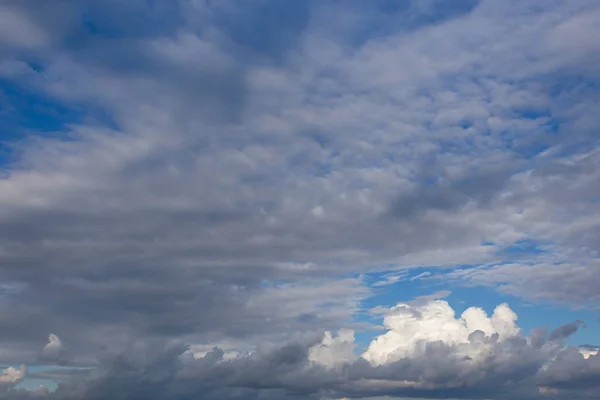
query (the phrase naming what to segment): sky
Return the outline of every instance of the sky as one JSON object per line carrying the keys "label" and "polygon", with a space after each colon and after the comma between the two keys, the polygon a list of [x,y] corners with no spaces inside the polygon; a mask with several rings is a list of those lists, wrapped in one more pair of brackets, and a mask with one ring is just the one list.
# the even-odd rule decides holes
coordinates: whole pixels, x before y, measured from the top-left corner
{"label": "sky", "polygon": [[415,399],[580,400],[600,398],[600,84],[600,0],[4,0],[0,2],[0,400],[46,399],[53,400],[260,400]]}

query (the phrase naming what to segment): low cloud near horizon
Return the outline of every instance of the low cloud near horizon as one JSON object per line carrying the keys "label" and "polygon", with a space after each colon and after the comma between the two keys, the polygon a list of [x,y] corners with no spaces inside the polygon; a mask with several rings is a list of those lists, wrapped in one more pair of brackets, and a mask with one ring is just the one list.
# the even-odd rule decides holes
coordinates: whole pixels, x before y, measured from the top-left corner
{"label": "low cloud near horizon", "polygon": [[[54,399],[116,399],[153,398],[157,399],[266,398],[323,398],[329,396],[352,398],[369,398],[377,396],[415,397],[490,398],[509,388],[511,395],[527,398],[548,394],[586,397],[593,394],[599,385],[593,378],[600,372],[598,368],[600,356],[574,347],[566,347],[564,341],[576,332],[580,324],[576,322],[560,326],[549,332],[545,329],[537,329],[525,336],[516,323],[518,317],[506,303],[498,306],[490,317],[481,308],[469,307],[458,317],[445,300],[430,300],[397,305],[385,311],[384,324],[386,332],[376,337],[362,354],[357,355],[354,331],[342,330],[336,333],[327,332],[321,337],[309,334],[297,335],[282,345],[264,344],[249,351],[227,356],[218,345],[207,352],[194,352],[189,346],[173,343],[134,343],[123,352],[105,355],[95,367],[79,377],[65,377],[56,391],[7,391],[3,395],[28,397],[41,395]],[[0,379],[7,387],[22,382],[28,370],[8,368]],[[51,343],[61,339],[53,336]]]}

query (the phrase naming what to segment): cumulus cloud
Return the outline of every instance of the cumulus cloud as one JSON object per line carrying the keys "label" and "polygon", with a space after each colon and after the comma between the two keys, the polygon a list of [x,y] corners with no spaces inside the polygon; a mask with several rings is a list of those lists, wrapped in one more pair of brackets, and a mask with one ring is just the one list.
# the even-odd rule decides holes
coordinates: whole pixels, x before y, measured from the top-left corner
{"label": "cumulus cloud", "polygon": [[580,391],[591,396],[595,396],[595,391],[600,385],[600,356],[597,354],[582,354],[577,348],[568,348],[560,353],[547,368],[542,371],[538,377],[538,382],[541,387],[554,389],[558,393],[570,390]]}
{"label": "cumulus cloud", "polygon": [[7,368],[3,370],[0,374],[0,389],[6,389],[11,387],[19,383],[24,379],[27,374],[27,367],[23,365],[18,369],[11,367]]}
{"label": "cumulus cloud", "polygon": [[[536,330],[529,336],[524,336],[516,325],[516,316],[506,304],[499,305],[490,318],[482,310],[474,307],[468,309],[457,319],[448,304],[440,300],[428,300],[415,304],[400,304],[391,308],[386,316],[388,331],[375,338],[370,348],[361,355],[356,354],[354,333],[345,329],[335,334],[327,332],[322,336],[297,335],[282,345],[267,344],[229,357],[218,347],[195,357],[186,357],[189,347],[161,342],[135,344],[119,354],[107,354],[96,369],[61,385],[57,391],[47,394],[48,398],[65,399],[137,398],[170,399],[204,398],[297,399],[341,398],[345,396],[355,398],[385,395],[426,398],[443,396],[458,398],[478,396],[484,398],[501,394],[499,398],[533,398],[541,393],[550,393],[554,390],[576,396],[585,395],[579,383],[585,383],[587,390],[594,387],[598,373],[595,368],[597,355],[585,359],[576,348],[564,348],[563,336]],[[395,345],[391,345],[390,332],[398,334],[393,337]],[[375,351],[379,358],[372,362]],[[557,329],[564,332],[569,326]],[[380,346],[385,341],[388,347]]]}
{"label": "cumulus cloud", "polygon": [[350,330],[341,330],[335,338],[329,331],[327,331],[321,343],[315,345],[309,349],[308,358],[311,362],[331,368],[353,361],[356,358],[354,353],[356,346],[354,343],[354,332]]}
{"label": "cumulus cloud", "polygon": [[[494,337],[500,342],[508,340],[518,335],[520,331],[516,325],[517,315],[504,303],[495,309],[493,314],[489,319],[483,309],[475,307],[467,308],[459,318],[455,318],[455,312],[446,301],[439,300],[421,304],[414,305],[406,304],[400,304],[387,311],[384,320],[384,327],[389,331],[374,340],[362,356],[376,366],[401,359],[421,356],[426,349],[428,343],[439,341],[447,345],[453,346],[477,342],[477,338]],[[480,358],[486,354],[466,353],[464,357]],[[473,350],[480,351],[485,350],[473,347]]]}
{"label": "cumulus cloud", "polygon": [[62,342],[58,336],[54,334],[50,334],[48,338],[48,343],[44,347],[42,351],[41,359],[44,361],[50,361],[54,363],[61,364],[65,364],[67,361],[67,355],[66,350]]}

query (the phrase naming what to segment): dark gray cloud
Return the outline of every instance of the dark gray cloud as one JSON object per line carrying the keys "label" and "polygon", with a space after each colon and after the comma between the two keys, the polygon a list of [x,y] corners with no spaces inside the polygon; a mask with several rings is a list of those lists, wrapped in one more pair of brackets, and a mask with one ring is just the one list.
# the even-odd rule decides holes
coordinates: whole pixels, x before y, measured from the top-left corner
{"label": "dark gray cloud", "polygon": [[[128,399],[196,399],[213,398],[217,395],[225,399],[249,398],[254,399],[308,399],[352,397],[370,397],[382,395],[402,397],[437,398],[479,398],[493,396],[500,398],[543,398],[536,386],[566,390],[565,397],[573,388],[575,397],[581,390],[580,382],[593,386],[598,373],[585,365],[576,349],[561,350],[560,343],[549,341],[540,346],[533,346],[527,337],[517,336],[505,343],[499,342],[497,335],[487,336],[482,331],[474,331],[467,346],[475,349],[483,346],[489,351],[485,362],[468,359],[461,355],[465,348],[446,344],[440,341],[427,343],[419,357],[403,359],[375,367],[361,357],[329,369],[310,360],[310,349],[321,341],[317,336],[309,335],[297,338],[280,347],[261,350],[229,360],[223,358],[223,350],[216,348],[196,360],[186,354],[186,347],[162,342],[139,343],[118,354],[106,354],[98,368],[90,371],[82,371],[63,383],[56,392],[45,396],[51,399],[101,399],[105,398]],[[11,390],[3,395],[9,399],[35,396]],[[537,371],[558,354],[547,369]],[[572,387],[561,386],[561,382],[572,382]],[[571,374],[567,378],[559,371],[567,371]],[[571,380],[570,376],[577,377],[577,383]],[[572,363],[578,363],[575,370]]]}
{"label": "dark gray cloud", "polygon": [[543,387],[554,389],[556,393],[573,391],[575,396],[588,397],[592,398],[597,395],[597,390],[600,380],[600,356],[596,355],[591,355],[586,359],[577,349],[569,348],[560,353],[554,361],[543,371],[538,375],[538,384]]}
{"label": "dark gray cloud", "polygon": [[549,337],[550,340],[554,340],[565,339],[577,332],[580,326],[585,326],[585,322],[578,320],[558,327],[550,332]]}
{"label": "dark gray cloud", "polygon": [[[439,176],[444,170],[435,167],[435,160],[429,159],[422,173],[418,174],[420,182],[440,179],[442,182],[433,182],[429,185],[419,185],[414,192],[403,195],[393,203],[391,213],[395,216],[402,219],[414,216],[429,210],[453,211],[461,208],[472,202],[479,207],[487,207],[490,203],[503,188],[509,179],[517,171],[518,160],[507,160],[507,164],[498,170],[485,170],[473,172],[469,171],[464,178],[453,179],[446,182]],[[431,173],[432,169],[437,173]]]}

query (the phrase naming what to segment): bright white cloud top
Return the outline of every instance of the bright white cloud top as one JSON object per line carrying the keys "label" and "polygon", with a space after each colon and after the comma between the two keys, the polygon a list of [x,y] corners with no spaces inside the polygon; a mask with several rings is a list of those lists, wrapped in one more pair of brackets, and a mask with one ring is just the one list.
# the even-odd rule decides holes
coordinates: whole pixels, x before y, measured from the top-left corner
{"label": "bright white cloud top", "polygon": [[[455,318],[455,312],[446,301],[439,300],[415,306],[407,304],[399,304],[387,312],[384,318],[384,327],[390,330],[385,334],[377,337],[362,356],[373,364],[378,365],[407,358],[423,356],[428,343],[439,341],[450,346],[468,345],[486,336],[494,337],[494,341],[502,342],[515,337],[521,332],[516,325],[517,316],[506,304],[498,305],[490,319],[482,308],[472,307],[467,309],[459,318]],[[471,358],[477,361],[486,356],[485,349],[474,346],[465,346],[463,356]]]}

